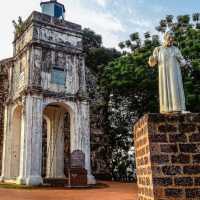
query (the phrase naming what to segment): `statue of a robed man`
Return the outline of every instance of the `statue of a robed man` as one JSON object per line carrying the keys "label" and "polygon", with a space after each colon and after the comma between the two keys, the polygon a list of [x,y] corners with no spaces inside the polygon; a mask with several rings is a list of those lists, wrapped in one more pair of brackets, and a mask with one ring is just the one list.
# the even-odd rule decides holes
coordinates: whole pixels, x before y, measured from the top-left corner
{"label": "statue of a robed man", "polygon": [[163,45],[159,47],[156,47],[154,51],[152,56],[150,56],[148,64],[152,67],[156,66],[158,63],[159,69],[159,90],[160,108],[160,112],[163,113],[175,113],[179,112],[184,113],[186,109],[185,103],[185,99],[183,85],[181,71],[180,67],[185,65],[187,64],[180,51],[176,46],[173,46],[174,39],[174,35],[173,32],[165,32]]}

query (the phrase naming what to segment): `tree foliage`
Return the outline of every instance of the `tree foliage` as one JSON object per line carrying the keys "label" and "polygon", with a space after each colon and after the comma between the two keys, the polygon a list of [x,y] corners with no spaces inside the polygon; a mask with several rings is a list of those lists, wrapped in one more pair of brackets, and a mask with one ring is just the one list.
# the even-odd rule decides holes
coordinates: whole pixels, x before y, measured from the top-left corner
{"label": "tree foliage", "polygon": [[[120,43],[119,47],[123,50],[124,54],[120,57],[109,63],[104,69],[101,79],[101,86],[110,90],[110,102],[109,133],[112,140],[113,152],[119,152],[116,150],[121,149],[121,152],[128,152],[129,147],[134,144],[130,142],[132,138],[132,127],[134,121],[145,113],[152,112],[158,112],[159,107],[158,90],[158,69],[153,69],[148,66],[147,62],[155,47],[161,45],[161,43],[158,35],[152,35],[147,31],[144,36],[143,43],[137,32],[130,35],[130,39]],[[192,65],[182,68],[187,110],[194,112],[200,112],[200,41],[199,18],[199,14],[195,13],[192,18],[188,15],[183,15],[176,18],[171,15],[167,15],[165,19],[162,19],[156,29],[156,30],[163,34],[167,30],[172,29],[175,34],[176,44],[181,50],[183,55],[190,64]],[[113,153],[113,160],[124,160],[124,156],[119,154]],[[118,165],[115,161],[112,165]],[[114,170],[117,166],[112,166]]]}
{"label": "tree foliage", "polygon": [[[98,74],[99,86],[104,92],[104,112],[106,116],[105,121],[105,131],[109,136],[112,149],[111,167],[114,179],[121,180],[127,179],[124,175],[128,173],[127,169],[132,169],[133,173],[134,164],[134,160],[130,159],[129,152],[131,146],[133,146],[132,137],[132,127],[134,122],[145,113],[152,112],[159,112],[158,85],[158,69],[149,67],[147,63],[149,57],[152,53],[154,48],[162,44],[159,35],[152,35],[147,29],[142,40],[138,32],[132,33],[128,39],[119,43],[119,47],[123,52],[121,56],[115,49],[109,49],[102,47],[102,42],[101,37],[93,32],[86,30],[86,37],[94,37],[94,39],[88,39],[84,42],[89,43],[86,47],[87,58],[86,63],[94,72]],[[161,34],[170,29],[174,31],[177,46],[181,49],[183,55],[191,66],[182,68],[183,79],[186,98],[187,109],[192,112],[200,112],[200,37],[200,26],[199,22],[200,18],[200,13],[196,13],[191,16],[187,15],[182,15],[175,17],[171,15],[167,15],[164,19],[161,19],[159,24],[155,29]]]}
{"label": "tree foliage", "polygon": [[88,53],[89,50],[90,52],[90,49],[95,48],[100,48],[102,45],[102,39],[101,35],[97,34],[92,30],[88,28],[85,28],[83,31],[83,47],[85,52]]}
{"label": "tree foliage", "polygon": [[113,48],[106,48],[102,46],[102,39],[101,35],[95,33],[95,32],[88,28],[85,28],[83,31],[83,45],[84,51],[86,54],[86,66],[88,67],[94,72],[98,74],[98,73],[102,72],[103,68],[110,62],[114,59],[120,56],[121,54],[120,52]]}
{"label": "tree foliage", "polygon": [[20,15],[18,18],[18,19],[17,23],[14,19],[12,22],[15,30],[15,37],[16,37],[22,33],[23,32],[26,25],[26,21],[25,23]]}

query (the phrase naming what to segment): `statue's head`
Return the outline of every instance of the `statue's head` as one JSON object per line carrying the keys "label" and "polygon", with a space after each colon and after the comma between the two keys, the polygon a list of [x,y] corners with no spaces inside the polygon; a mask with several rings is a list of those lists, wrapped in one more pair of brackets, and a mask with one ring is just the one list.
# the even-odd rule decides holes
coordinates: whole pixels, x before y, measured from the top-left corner
{"label": "statue's head", "polygon": [[163,44],[165,47],[169,47],[173,45],[174,39],[174,33],[171,31],[169,31],[165,33],[164,36],[164,40]]}

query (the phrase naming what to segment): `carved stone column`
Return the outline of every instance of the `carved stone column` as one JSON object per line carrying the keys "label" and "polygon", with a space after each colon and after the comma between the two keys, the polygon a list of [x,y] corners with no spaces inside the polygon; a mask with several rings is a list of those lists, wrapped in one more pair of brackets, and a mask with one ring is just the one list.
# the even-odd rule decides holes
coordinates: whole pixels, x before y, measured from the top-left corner
{"label": "carved stone column", "polygon": [[76,149],[72,148],[72,153],[74,149],[75,150],[81,150],[85,155],[85,169],[87,170],[87,174],[88,184],[95,184],[96,182],[94,177],[91,172],[91,168],[90,145],[90,131],[89,104],[87,101],[82,101],[77,104],[77,111],[76,115],[77,125],[76,129],[77,133],[76,144],[73,146],[76,146]]}
{"label": "carved stone column", "polygon": [[5,107],[4,118],[4,124],[5,122],[4,131],[3,149],[2,162],[2,171],[0,179],[0,181],[3,181],[12,178],[10,177],[11,167],[11,135],[10,126],[11,112],[11,108],[8,106]]}
{"label": "carved stone column", "polygon": [[32,186],[42,184],[43,181],[41,175],[41,168],[42,146],[42,111],[43,113],[42,106],[42,97],[38,96],[31,96],[29,95],[25,97],[23,118],[23,122],[21,140],[21,144],[20,167],[20,175],[18,178],[18,183],[22,184],[21,183]]}

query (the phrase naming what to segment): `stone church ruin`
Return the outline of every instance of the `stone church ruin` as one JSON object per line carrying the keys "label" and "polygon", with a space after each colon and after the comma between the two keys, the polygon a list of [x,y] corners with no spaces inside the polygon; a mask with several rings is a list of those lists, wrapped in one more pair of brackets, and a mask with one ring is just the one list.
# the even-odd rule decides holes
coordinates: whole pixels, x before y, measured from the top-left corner
{"label": "stone church ruin", "polygon": [[11,181],[19,184],[34,185],[39,185],[45,183],[60,181],[65,181],[73,185],[80,184],[94,184],[95,180],[92,174],[91,168],[90,131],[90,116],[89,99],[87,94],[86,79],[86,69],[83,49],[82,44],[82,31],[81,26],[64,20],[65,6],[54,0],[41,3],[42,13],[34,11],[23,24],[23,28],[15,34],[15,38],[13,43],[14,49],[13,57],[0,61],[0,161],[1,181]]}

